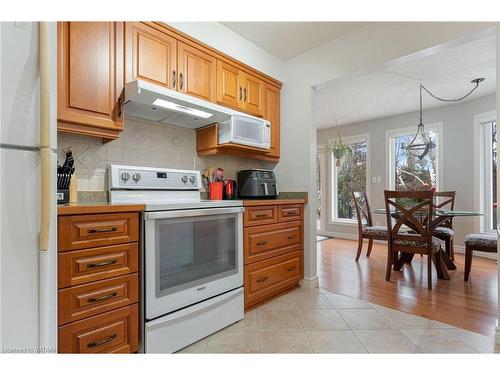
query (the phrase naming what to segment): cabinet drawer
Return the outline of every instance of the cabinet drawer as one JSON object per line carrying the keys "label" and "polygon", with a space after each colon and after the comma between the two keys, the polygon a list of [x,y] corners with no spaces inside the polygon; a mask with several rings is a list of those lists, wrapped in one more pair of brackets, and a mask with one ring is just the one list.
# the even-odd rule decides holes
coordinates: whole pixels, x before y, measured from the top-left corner
{"label": "cabinet drawer", "polygon": [[58,315],[59,325],[68,323],[92,316],[134,303],[138,303],[138,273],[134,274],[118,277],[107,280],[90,283],[83,285],[59,290],[58,295]]}
{"label": "cabinet drawer", "polygon": [[275,224],[263,226],[244,228],[244,263],[247,264],[266,259],[275,256],[298,250],[303,248],[303,228],[301,222],[291,222],[289,223]]}
{"label": "cabinet drawer", "polygon": [[255,207],[246,207],[244,213],[244,226],[251,226],[276,223],[277,221],[277,206],[257,206]]}
{"label": "cabinet drawer", "polygon": [[63,288],[101,280],[136,272],[138,271],[138,243],[131,243],[129,244],[116,245],[92,249],[80,250],[60,253],[58,256],[58,284],[59,288]]}
{"label": "cabinet drawer", "polygon": [[59,226],[58,230],[59,234],[59,252],[64,251],[95,247],[123,243],[138,241],[138,224],[139,213],[120,213],[118,214],[107,214],[85,215],[63,216],[59,217]]}
{"label": "cabinet drawer", "polygon": [[263,301],[295,285],[302,279],[303,269],[303,255],[302,251],[295,252],[252,264],[244,267],[245,309]]}
{"label": "cabinet drawer", "polygon": [[138,317],[138,304],[132,305],[59,327],[58,332],[58,349],[59,353],[129,353],[136,352],[138,348],[138,330],[139,326]]}
{"label": "cabinet drawer", "polygon": [[297,220],[302,221],[303,217],[303,206],[301,205],[282,205],[278,207],[278,219],[280,222],[291,221],[295,221]]}

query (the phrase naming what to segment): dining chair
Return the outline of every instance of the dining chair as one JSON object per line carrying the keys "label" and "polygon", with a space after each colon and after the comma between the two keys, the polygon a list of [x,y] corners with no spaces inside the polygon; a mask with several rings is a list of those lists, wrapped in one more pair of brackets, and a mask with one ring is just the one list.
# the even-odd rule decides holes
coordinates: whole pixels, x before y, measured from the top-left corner
{"label": "dining chair", "polygon": [[[428,289],[432,290],[432,261],[441,264],[440,253],[441,247],[439,238],[433,237],[432,225],[433,201],[433,191],[394,191],[384,190],[388,237],[388,254],[386,272],[386,281],[390,281],[391,271],[392,267],[399,252],[410,254],[422,254],[427,256]],[[408,227],[412,229],[410,232],[404,231],[404,227]]]}
{"label": "dining chair", "polygon": [[364,238],[368,239],[367,257],[370,256],[373,244],[373,240],[387,240],[387,228],[384,226],[374,226],[372,220],[370,209],[366,192],[352,192],[352,197],[354,204],[357,218],[358,228],[358,247],[355,260],[358,261],[362,251],[363,243]]}
{"label": "dining chair", "polygon": [[476,251],[495,253],[497,252],[497,238],[496,234],[482,233],[480,234],[470,234],[465,237],[465,264],[464,281],[468,281],[471,270],[473,252]]}
{"label": "dining chair", "polygon": [[[445,250],[449,257],[454,261],[454,245],[453,241],[454,237],[453,224],[453,217],[450,217],[445,221],[437,227],[433,228],[433,236],[434,236],[445,242]],[[434,209],[439,209],[454,210],[455,197],[456,193],[455,191],[445,191],[443,192],[435,192],[434,195],[435,198],[444,198],[438,202],[434,204]]]}

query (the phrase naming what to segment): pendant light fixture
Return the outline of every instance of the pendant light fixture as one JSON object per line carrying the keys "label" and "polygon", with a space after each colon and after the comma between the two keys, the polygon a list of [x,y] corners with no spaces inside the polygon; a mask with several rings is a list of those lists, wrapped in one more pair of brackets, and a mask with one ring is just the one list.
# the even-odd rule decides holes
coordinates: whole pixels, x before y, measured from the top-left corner
{"label": "pendant light fixture", "polygon": [[419,89],[419,102],[420,106],[419,113],[419,123],[417,127],[417,133],[408,145],[402,144],[402,148],[406,150],[411,156],[416,157],[421,160],[436,146],[430,137],[425,132],[423,121],[423,107],[422,94],[424,90],[433,98],[442,102],[457,102],[464,99],[477,89],[480,83],[484,81],[484,78],[476,78],[470,82],[475,85],[471,90],[460,98],[452,99],[446,99],[438,97],[432,93],[420,82]]}

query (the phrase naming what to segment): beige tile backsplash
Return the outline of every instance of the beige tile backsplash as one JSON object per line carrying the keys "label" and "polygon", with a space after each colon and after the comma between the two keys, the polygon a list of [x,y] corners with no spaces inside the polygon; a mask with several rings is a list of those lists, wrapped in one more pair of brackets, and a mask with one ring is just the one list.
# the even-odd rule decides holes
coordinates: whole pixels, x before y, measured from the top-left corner
{"label": "beige tile backsplash", "polygon": [[217,156],[198,157],[196,151],[196,136],[194,130],[159,124],[145,120],[131,118],[127,118],[124,132],[119,138],[103,145],[100,139],[89,137],[58,133],[58,160],[62,164],[65,158],[64,150],[71,145],[74,158],[79,191],[107,191],[107,165],[112,164],[123,164],[182,169],[196,169],[202,171],[209,166],[224,168],[226,178],[236,179],[237,170],[256,168],[263,168],[272,169],[275,164],[256,160],[226,156]]}

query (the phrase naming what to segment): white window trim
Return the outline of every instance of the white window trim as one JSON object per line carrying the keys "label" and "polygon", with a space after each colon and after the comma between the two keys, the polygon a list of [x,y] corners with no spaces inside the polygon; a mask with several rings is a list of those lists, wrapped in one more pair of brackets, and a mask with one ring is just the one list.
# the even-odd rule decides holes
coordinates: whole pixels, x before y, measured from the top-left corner
{"label": "white window trim", "polygon": [[[357,226],[357,219],[343,219],[337,217],[337,199],[336,195],[337,189],[337,172],[335,168],[336,160],[333,154],[333,152],[329,151],[330,170],[331,174],[330,185],[331,189],[330,192],[331,200],[330,198],[329,217],[329,224],[334,225],[353,226]],[[349,144],[362,142],[366,142],[366,192],[369,200],[370,198],[370,186],[371,166],[370,162],[371,158],[370,134],[368,133],[358,134],[358,135],[342,137],[342,142],[345,144]],[[337,140],[337,138],[329,139],[329,144]]]}
{"label": "white window trim", "polygon": [[[392,164],[392,160],[394,156],[393,152],[394,152],[391,139],[395,137],[412,134],[416,134],[417,128],[416,126],[386,130],[386,147],[385,145],[386,153],[386,189],[392,190],[395,188],[394,183],[394,174],[395,172]],[[437,164],[436,189],[441,190],[444,185],[443,170],[444,156],[444,127],[442,122],[437,122],[433,123],[425,124],[425,131],[434,130],[438,135],[438,143]]]}
{"label": "white window trim", "polygon": [[[487,122],[496,121],[496,111],[494,110],[474,115],[473,119],[474,133],[474,209],[480,212],[485,212],[486,208],[484,199],[485,193],[485,168],[481,167],[485,165],[485,150],[483,141],[484,137],[484,128],[480,125]],[[485,227],[485,216],[480,216],[475,218],[474,223],[475,232],[479,232],[481,233],[486,232]]]}

